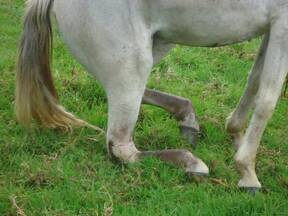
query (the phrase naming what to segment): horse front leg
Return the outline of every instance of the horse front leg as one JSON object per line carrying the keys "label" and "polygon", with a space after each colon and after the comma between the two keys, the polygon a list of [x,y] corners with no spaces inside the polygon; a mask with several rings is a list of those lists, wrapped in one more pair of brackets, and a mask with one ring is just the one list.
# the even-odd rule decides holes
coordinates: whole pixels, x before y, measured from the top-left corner
{"label": "horse front leg", "polygon": [[200,129],[199,125],[196,118],[195,111],[191,102],[191,101],[185,98],[173,95],[158,91],[149,89],[146,88],[142,101],[143,104],[147,104],[157,106],[169,112],[179,121],[180,125],[180,129],[183,137],[191,144],[195,147],[196,145],[196,139],[199,133]]}
{"label": "horse front leg", "polygon": [[227,119],[226,125],[226,129],[231,136],[236,149],[238,149],[241,143],[244,136],[244,131],[246,128],[248,116],[250,110],[255,103],[255,98],[259,87],[259,83],[260,77],[262,72],[268,44],[269,38],[269,33],[264,38],[260,49],[258,55],[256,62],[252,69],[250,73],[245,91],[239,102],[238,106],[236,108],[230,115]]}
{"label": "horse front leg", "polygon": [[242,140],[236,155],[235,158],[238,169],[241,175],[241,179],[238,185],[240,187],[251,189],[253,190],[261,188],[261,184],[258,180],[255,170],[255,163],[257,151],[264,131],[267,124],[273,113],[278,99],[281,94],[281,90],[284,84],[288,69],[288,42],[287,38],[288,30],[288,14],[283,16],[278,16],[272,23],[270,35],[262,73],[260,79],[255,110],[247,130]]}

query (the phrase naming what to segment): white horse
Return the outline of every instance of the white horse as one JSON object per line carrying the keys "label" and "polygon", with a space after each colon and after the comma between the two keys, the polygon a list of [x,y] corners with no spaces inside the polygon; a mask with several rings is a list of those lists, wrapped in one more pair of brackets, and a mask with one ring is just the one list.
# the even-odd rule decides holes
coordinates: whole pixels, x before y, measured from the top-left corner
{"label": "white horse", "polygon": [[[288,0],[124,0],[53,0],[35,0],[30,0],[28,3],[19,58],[19,69],[17,75],[16,110],[19,121],[27,125],[33,117],[48,127],[68,127],[75,125],[87,125],[87,123],[75,117],[60,106],[53,83],[50,68],[50,59],[52,35],[49,15],[52,5],[64,40],[78,61],[101,82],[106,91],[109,105],[109,114],[107,138],[108,152],[114,157],[125,162],[134,162],[145,156],[156,156],[163,160],[183,166],[189,174],[208,174],[208,168],[205,163],[186,150],[169,150],[150,152],[141,152],[135,147],[132,137],[141,102],[149,103],[160,106],[173,113],[181,122],[187,137],[192,137],[193,129],[197,130],[198,127],[191,103],[183,98],[145,89],[148,77],[152,67],[156,63],[177,43],[191,46],[214,47],[236,43],[264,35],[257,60],[250,74],[246,90],[237,107],[227,120],[227,130],[232,135],[237,151],[235,158],[237,166],[241,174],[239,186],[249,189],[259,189],[261,185],[255,172],[255,160],[258,146],[267,123],[274,110],[288,71]],[[248,113],[253,108],[254,112],[247,129]]]}

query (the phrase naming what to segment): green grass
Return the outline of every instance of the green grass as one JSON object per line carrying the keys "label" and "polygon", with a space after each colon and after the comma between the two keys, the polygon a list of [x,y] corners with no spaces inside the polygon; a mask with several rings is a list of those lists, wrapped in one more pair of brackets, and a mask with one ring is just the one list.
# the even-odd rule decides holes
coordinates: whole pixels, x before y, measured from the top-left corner
{"label": "green grass", "polygon": [[[159,161],[150,159],[138,164],[125,166],[116,166],[108,160],[105,145],[105,139],[89,129],[76,129],[72,134],[44,129],[27,130],[18,125],[13,112],[15,64],[20,33],[23,10],[23,0],[0,0],[0,174],[0,216],[17,215],[10,200],[15,197],[18,206],[28,215],[42,216],[51,215],[112,215],[139,215],[263,215],[288,215],[288,127],[287,122],[288,98],[282,97],[264,135],[259,152],[257,167],[258,175],[264,187],[262,192],[252,196],[236,188],[239,176],[235,169],[233,158],[234,151],[230,139],[224,129],[225,119],[236,105],[243,91],[247,77],[247,73],[251,67],[259,44],[259,40],[223,48],[212,49],[177,47],[152,71],[148,86],[157,89],[184,96],[192,100],[205,134],[198,143],[198,147],[195,151],[180,136],[176,121],[167,113],[160,109],[148,106],[142,107],[135,135],[136,142],[140,149],[186,148],[191,150],[208,164],[212,175],[201,183],[193,182],[186,177],[183,171]],[[107,124],[107,107],[105,94],[99,83],[90,77],[75,61],[67,51],[57,32],[55,32],[54,51],[54,75],[62,103],[71,111],[92,123],[105,129]],[[216,179],[223,183],[218,185]]]}

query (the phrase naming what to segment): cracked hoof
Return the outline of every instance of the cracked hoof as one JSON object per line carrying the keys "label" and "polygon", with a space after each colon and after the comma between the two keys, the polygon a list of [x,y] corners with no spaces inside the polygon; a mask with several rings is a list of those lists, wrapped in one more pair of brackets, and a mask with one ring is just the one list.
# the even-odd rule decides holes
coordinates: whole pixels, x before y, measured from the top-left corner
{"label": "cracked hoof", "polygon": [[183,137],[184,138],[186,139],[188,143],[189,143],[194,147],[198,146],[197,145],[197,139],[199,134],[199,130],[195,128],[189,126],[181,125],[180,127],[181,133]]}

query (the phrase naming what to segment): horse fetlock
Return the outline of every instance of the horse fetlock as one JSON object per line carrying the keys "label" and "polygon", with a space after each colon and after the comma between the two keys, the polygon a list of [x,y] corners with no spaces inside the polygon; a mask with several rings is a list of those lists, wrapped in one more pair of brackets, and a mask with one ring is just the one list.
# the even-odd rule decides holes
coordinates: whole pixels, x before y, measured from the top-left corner
{"label": "horse fetlock", "polygon": [[238,150],[240,148],[244,141],[244,132],[238,132],[240,133],[230,134],[233,140],[233,144],[234,144],[236,150]]}
{"label": "horse fetlock", "polygon": [[110,156],[116,158],[121,161],[124,162],[130,163],[137,162],[139,158],[139,154],[140,152],[135,146],[133,141],[126,143],[116,143],[112,141],[109,141],[108,146],[108,151]]}
{"label": "horse fetlock", "polygon": [[194,146],[196,146],[197,139],[198,135],[200,132],[200,127],[198,122],[196,118],[194,113],[189,113],[180,123],[180,128],[182,136],[191,144]]}
{"label": "horse fetlock", "polygon": [[175,107],[175,109],[174,114],[176,119],[180,121],[184,121],[188,116],[193,116],[195,119],[195,112],[192,104],[190,100],[186,99],[183,99],[179,105]]}
{"label": "horse fetlock", "polygon": [[182,136],[191,144],[194,146],[196,146],[196,144],[197,138],[200,132],[200,127],[198,123],[194,114],[189,114],[184,120],[180,122],[180,128]]}
{"label": "horse fetlock", "polygon": [[241,171],[242,170],[244,170],[251,167],[251,168],[255,168],[255,159],[254,159],[248,155],[241,154],[239,150],[238,151],[235,157],[235,160],[237,168]]}
{"label": "horse fetlock", "polygon": [[182,121],[180,121],[180,125],[184,127],[187,127],[192,128],[196,131],[198,132],[200,131],[200,127],[195,115],[195,113],[190,113],[186,115]]}
{"label": "horse fetlock", "polygon": [[235,111],[234,111],[227,117],[226,122],[226,126],[225,124],[226,131],[230,134],[236,134],[243,131],[245,127],[246,124],[246,120],[244,121],[243,122],[243,118],[239,118],[237,115]]}

